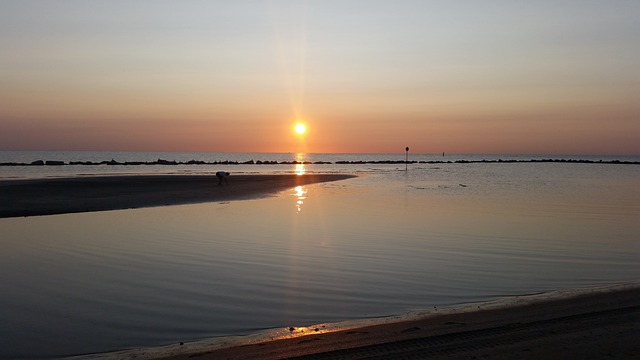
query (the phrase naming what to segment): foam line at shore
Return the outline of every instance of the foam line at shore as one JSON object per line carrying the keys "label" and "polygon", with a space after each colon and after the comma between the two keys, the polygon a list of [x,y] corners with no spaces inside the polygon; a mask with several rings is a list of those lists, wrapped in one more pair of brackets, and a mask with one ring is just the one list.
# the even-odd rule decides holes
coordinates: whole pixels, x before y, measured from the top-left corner
{"label": "foam line at shore", "polygon": [[[484,302],[461,304],[454,306],[439,308],[431,308],[394,316],[346,321],[342,322],[286,327],[266,330],[243,336],[229,336],[151,348],[143,348],[70,357],[69,360],[91,359],[96,360],[127,359],[181,359],[205,353],[215,359],[215,352],[227,349],[237,349],[241,354],[243,348],[250,349],[251,346],[262,346],[266,343],[282,343],[290,352],[297,345],[290,342],[302,337],[313,336],[317,339],[342,333],[353,334],[364,334],[368,339],[352,342],[347,346],[396,341],[400,339],[389,334],[399,334],[420,329],[417,324],[431,335],[445,334],[457,331],[468,331],[468,329],[456,326],[469,324],[473,329],[492,327],[512,323],[545,321],[556,318],[607,311],[633,306],[637,307],[640,296],[640,282],[631,282],[576,289],[564,289],[541,293],[506,297]],[[360,331],[348,331],[356,329]]]}

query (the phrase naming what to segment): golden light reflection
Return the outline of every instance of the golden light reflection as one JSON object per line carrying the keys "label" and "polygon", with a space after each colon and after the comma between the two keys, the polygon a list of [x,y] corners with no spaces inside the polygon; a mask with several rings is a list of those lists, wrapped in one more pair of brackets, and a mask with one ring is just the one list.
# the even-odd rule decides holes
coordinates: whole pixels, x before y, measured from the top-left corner
{"label": "golden light reflection", "polygon": [[296,175],[303,175],[306,173],[305,164],[303,163],[305,158],[305,154],[303,153],[297,153],[295,157],[295,161],[299,164],[295,164],[294,171]]}
{"label": "golden light reflection", "polygon": [[320,334],[339,331],[339,329],[332,329],[328,328],[329,324],[318,324],[318,325],[306,327],[306,326],[295,327],[291,327],[284,329],[289,334],[278,337],[273,338],[275,339],[281,339],[292,338],[314,334]]}
{"label": "golden light reflection", "polygon": [[306,199],[307,189],[302,186],[298,186],[294,188],[295,194],[294,192],[294,196],[297,198],[296,205],[297,212],[301,212],[304,201]]}

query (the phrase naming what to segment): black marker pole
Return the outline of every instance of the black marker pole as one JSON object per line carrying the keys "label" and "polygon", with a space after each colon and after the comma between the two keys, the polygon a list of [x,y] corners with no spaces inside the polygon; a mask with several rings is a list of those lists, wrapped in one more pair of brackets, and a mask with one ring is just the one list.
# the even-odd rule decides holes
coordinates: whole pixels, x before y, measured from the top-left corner
{"label": "black marker pole", "polygon": [[405,151],[406,151],[405,167],[405,171],[408,171],[408,157],[409,147],[406,147]]}

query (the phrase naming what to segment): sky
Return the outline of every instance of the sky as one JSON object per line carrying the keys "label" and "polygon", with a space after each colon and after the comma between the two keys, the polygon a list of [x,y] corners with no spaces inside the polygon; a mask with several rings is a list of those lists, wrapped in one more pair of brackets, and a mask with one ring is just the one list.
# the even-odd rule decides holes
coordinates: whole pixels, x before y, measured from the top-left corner
{"label": "sky", "polygon": [[[640,0],[578,1],[479,1],[377,0],[239,1],[0,0],[0,150],[73,150],[378,153],[403,153],[407,145],[413,153],[558,154],[593,154],[640,155]],[[308,131],[301,136],[293,131],[296,122],[305,122]]]}

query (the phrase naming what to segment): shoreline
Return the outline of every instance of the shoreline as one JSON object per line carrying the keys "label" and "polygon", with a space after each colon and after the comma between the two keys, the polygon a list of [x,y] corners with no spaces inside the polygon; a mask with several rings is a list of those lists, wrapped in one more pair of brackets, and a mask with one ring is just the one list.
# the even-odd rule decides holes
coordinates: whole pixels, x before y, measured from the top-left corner
{"label": "shoreline", "polygon": [[586,288],[559,290],[537,294],[505,297],[496,300],[444,308],[418,311],[398,316],[267,330],[252,335],[217,338],[150,348],[144,348],[68,357],[75,360],[84,359],[106,360],[115,359],[150,359],[185,360],[190,358],[207,359],[236,359],[259,358],[263,359],[318,358],[382,358],[389,359],[418,355],[422,358],[470,358],[475,355],[480,358],[499,359],[515,358],[530,359],[559,357],[564,358],[601,358],[605,356],[618,356],[624,358],[640,350],[640,281]]}
{"label": "shoreline", "polygon": [[228,178],[228,184],[219,185],[215,175],[130,175],[14,180],[0,180],[0,218],[48,215],[138,208],[211,202],[253,199],[271,196],[283,190],[303,185],[348,179],[356,176],[347,174],[333,174],[233,175]]}

